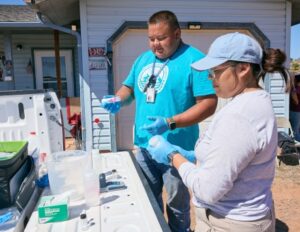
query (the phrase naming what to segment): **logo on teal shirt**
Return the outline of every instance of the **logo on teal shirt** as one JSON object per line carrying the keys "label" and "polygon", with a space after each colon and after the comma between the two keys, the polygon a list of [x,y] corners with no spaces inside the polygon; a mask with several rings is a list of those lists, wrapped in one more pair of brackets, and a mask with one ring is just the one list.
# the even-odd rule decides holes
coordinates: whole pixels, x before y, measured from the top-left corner
{"label": "logo on teal shirt", "polygon": [[[149,79],[152,74],[153,63],[152,63],[150,64],[149,64],[142,69],[138,77],[138,86],[140,91],[143,92],[144,89]],[[161,92],[164,87],[168,77],[169,71],[169,70],[168,66],[165,66],[161,72],[160,72],[156,82],[155,87],[156,93],[157,93]],[[156,74],[159,72],[163,65],[163,63],[156,63],[155,66],[154,74]]]}

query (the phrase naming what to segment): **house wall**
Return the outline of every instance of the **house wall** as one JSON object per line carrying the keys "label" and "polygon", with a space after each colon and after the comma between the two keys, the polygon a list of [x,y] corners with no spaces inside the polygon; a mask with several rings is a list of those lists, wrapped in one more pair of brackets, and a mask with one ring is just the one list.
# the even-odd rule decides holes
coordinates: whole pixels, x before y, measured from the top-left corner
{"label": "house wall", "polygon": [[[173,11],[177,16],[180,22],[209,22],[254,23],[265,35],[270,41],[270,46],[285,50],[289,58],[289,51],[285,48],[289,48],[289,36],[287,27],[290,16],[289,4],[282,0],[250,0],[246,1],[228,0],[209,1],[189,0],[184,1],[180,0],[172,0],[174,1],[162,0],[143,1],[135,0],[124,1],[112,0],[108,1],[104,0],[80,0],[82,37],[85,44],[83,46],[83,53],[87,53],[87,47],[106,47],[107,39],[126,21],[146,21],[152,13],[159,10],[166,9]],[[83,60],[84,73],[89,74],[88,78],[90,89],[89,93],[85,92],[86,96],[91,98],[92,106],[92,117],[107,117],[99,108],[100,103],[99,99],[109,91],[109,82],[107,70],[98,72],[92,72],[87,69],[88,65],[88,59]],[[276,114],[280,114],[288,116],[288,101],[286,96],[279,87],[283,85],[280,80],[275,80],[268,83],[272,97],[277,101],[277,107],[274,107]],[[103,131],[109,131],[110,127],[105,127]],[[112,146],[113,148],[114,139],[110,137]],[[96,129],[97,128],[93,127],[93,137]],[[94,148],[97,144],[94,140]],[[100,110],[103,114],[99,114]],[[106,132],[105,134],[111,134]],[[101,137],[98,141],[101,141]]]}
{"label": "house wall", "polygon": [[[44,49],[42,48],[53,49],[54,47],[54,41],[52,33],[42,31],[37,33],[11,33],[12,45],[12,54],[14,74],[14,79],[13,83],[7,82],[0,82],[0,90],[7,90],[9,85],[11,89],[19,90],[24,89],[35,89],[34,71],[33,50],[35,48]],[[60,39],[59,43],[61,48],[67,48],[76,49],[76,41],[74,37],[66,34],[60,33]],[[78,71],[77,59],[77,53],[75,49],[73,54],[74,60],[74,64],[75,84],[76,88],[75,90],[76,96],[79,96]],[[0,33],[0,51],[3,51],[3,42],[4,36]],[[22,44],[23,49],[19,51],[15,48],[17,44]],[[28,71],[27,67],[29,62],[31,62],[33,72]]]}

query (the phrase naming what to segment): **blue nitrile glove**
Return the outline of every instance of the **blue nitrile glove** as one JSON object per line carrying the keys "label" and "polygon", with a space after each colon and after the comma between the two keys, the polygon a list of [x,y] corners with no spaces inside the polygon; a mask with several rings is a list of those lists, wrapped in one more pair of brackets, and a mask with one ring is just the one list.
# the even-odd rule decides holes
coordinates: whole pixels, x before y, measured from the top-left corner
{"label": "blue nitrile glove", "polygon": [[166,118],[158,116],[148,116],[147,119],[154,122],[148,125],[145,125],[140,128],[140,129],[147,130],[150,134],[155,135],[163,134],[165,131],[169,130],[168,122],[167,122]]}
{"label": "blue nitrile glove", "polygon": [[184,158],[193,163],[197,163],[196,162],[195,152],[193,150],[189,151],[186,150],[178,146],[174,145],[173,146]]}
{"label": "blue nitrile glove", "polygon": [[48,174],[46,174],[40,178],[36,179],[35,182],[38,187],[43,188],[48,187],[49,185],[49,181]]}
{"label": "blue nitrile glove", "polygon": [[176,149],[176,148],[162,137],[162,136],[159,135],[155,135],[149,140],[149,144],[147,148],[147,149],[154,160],[155,160],[159,163],[161,163],[166,165],[170,165],[168,155],[169,154],[177,150]]}
{"label": "blue nitrile glove", "polygon": [[178,146],[171,144],[167,141],[161,136],[159,135],[155,135],[157,136],[153,136],[149,141],[149,144],[147,148],[153,159],[155,159],[158,163],[162,163],[168,165],[169,165],[169,161],[168,154],[169,154],[176,151],[189,161],[195,164],[196,160],[194,151],[188,151]]}
{"label": "blue nitrile glove", "polygon": [[120,110],[121,106],[121,100],[119,96],[111,95],[104,95],[101,101],[101,106],[109,112],[113,114],[117,113]]}

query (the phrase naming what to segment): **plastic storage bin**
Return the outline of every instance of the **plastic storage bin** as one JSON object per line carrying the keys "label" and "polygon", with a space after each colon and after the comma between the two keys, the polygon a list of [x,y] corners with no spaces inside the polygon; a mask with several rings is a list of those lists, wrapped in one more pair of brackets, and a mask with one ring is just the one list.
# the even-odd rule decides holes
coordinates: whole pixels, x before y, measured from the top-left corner
{"label": "plastic storage bin", "polygon": [[5,142],[0,142],[0,208],[5,208],[10,206],[13,204],[20,186],[26,174],[26,170],[23,165],[27,157],[28,153],[27,146],[28,148],[28,141],[7,141]]}
{"label": "plastic storage bin", "polygon": [[46,158],[46,165],[48,170],[48,174],[51,193],[55,195],[60,194],[67,194],[70,198],[70,200],[79,200],[83,198],[84,194],[84,189],[83,178],[84,172],[89,160],[87,152],[80,150],[71,150],[69,151],[65,151],[57,152],[52,154]]}

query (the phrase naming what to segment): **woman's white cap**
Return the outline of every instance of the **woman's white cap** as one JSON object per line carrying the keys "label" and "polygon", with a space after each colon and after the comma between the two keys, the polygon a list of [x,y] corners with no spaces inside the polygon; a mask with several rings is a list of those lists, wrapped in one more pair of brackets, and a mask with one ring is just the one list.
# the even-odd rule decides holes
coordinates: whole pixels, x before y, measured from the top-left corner
{"label": "woman's white cap", "polygon": [[262,49],[258,42],[254,39],[247,35],[237,32],[233,32],[235,33],[230,33],[223,35],[219,37],[212,43],[210,47],[207,55],[202,59],[192,64],[192,68],[200,71],[210,69],[222,64],[230,60],[257,64],[261,64],[263,53]]}

